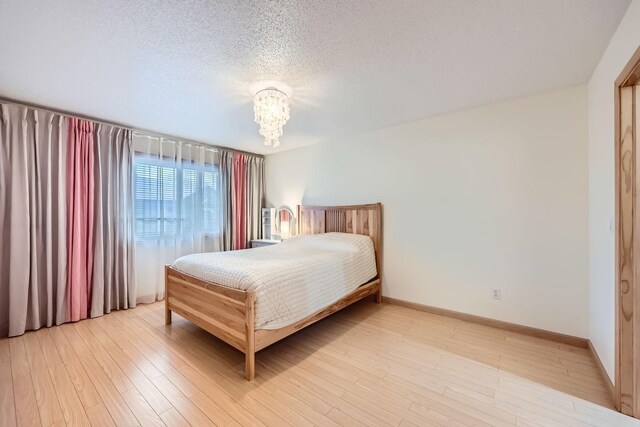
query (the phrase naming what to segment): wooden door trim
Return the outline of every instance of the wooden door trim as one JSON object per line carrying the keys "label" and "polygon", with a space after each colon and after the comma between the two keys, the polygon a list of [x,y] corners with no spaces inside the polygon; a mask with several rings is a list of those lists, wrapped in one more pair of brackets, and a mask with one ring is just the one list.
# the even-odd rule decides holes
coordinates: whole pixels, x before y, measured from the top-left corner
{"label": "wooden door trim", "polygon": [[635,81],[632,80],[632,75],[636,73],[640,68],[640,45],[634,53],[619,75],[615,82],[615,88],[618,89],[624,86],[631,86],[637,83],[637,80]]}
{"label": "wooden door trim", "polygon": [[616,264],[615,293],[615,342],[615,357],[614,400],[616,409],[623,413],[640,418],[640,391],[636,380],[628,381],[629,378],[639,378],[637,374],[640,370],[640,356],[634,348],[640,345],[640,332],[634,329],[634,321],[637,326],[640,310],[638,304],[640,260],[635,254],[640,253],[640,240],[636,230],[640,230],[640,199],[635,196],[640,189],[638,163],[640,147],[636,146],[637,140],[634,115],[632,110],[633,129],[631,139],[623,140],[622,125],[623,110],[621,106],[623,88],[637,84],[640,78],[640,48],[639,46],[616,80],[614,88],[615,116],[615,209],[616,225],[615,260]]}

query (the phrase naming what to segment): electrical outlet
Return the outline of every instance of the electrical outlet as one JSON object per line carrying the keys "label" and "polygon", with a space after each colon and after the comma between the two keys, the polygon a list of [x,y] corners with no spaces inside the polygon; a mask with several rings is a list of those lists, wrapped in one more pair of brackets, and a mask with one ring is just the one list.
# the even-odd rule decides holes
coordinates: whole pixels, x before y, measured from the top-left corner
{"label": "electrical outlet", "polygon": [[501,298],[501,290],[499,289],[494,289],[491,291],[491,295],[492,299],[500,300]]}

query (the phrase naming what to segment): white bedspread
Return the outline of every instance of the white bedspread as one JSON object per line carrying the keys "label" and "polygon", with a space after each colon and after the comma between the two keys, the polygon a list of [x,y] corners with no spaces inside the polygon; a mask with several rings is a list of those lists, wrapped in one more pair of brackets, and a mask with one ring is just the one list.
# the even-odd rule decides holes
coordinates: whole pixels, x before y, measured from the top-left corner
{"label": "white bedspread", "polygon": [[172,267],[184,273],[206,281],[241,290],[254,290],[256,297],[256,329],[276,329],[290,325],[331,304],[376,276],[375,254],[372,239],[367,236],[343,233],[326,233],[322,234],[297,236],[275,245],[239,251],[193,254],[179,258]]}

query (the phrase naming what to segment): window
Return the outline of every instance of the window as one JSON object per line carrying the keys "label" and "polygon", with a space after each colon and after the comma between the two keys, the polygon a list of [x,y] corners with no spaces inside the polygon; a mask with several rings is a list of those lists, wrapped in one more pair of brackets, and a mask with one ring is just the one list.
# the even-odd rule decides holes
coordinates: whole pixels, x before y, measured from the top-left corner
{"label": "window", "polygon": [[173,238],[187,235],[204,234],[219,235],[219,214],[220,210],[219,175],[217,166],[209,164],[201,165],[185,161],[180,164],[169,158],[164,159],[136,152],[134,166],[134,202],[136,223],[135,228],[137,239],[150,239]]}

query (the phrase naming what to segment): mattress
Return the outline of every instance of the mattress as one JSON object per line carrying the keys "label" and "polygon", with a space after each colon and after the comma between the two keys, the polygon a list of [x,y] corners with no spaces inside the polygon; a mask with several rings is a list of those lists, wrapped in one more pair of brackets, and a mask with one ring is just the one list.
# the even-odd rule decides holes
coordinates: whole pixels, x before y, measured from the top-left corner
{"label": "mattress", "polygon": [[245,250],[194,254],[182,257],[175,261],[172,268],[199,279],[236,289],[255,292],[255,329],[278,329],[292,324],[337,301],[377,275],[374,246],[370,236],[342,233],[326,233],[322,234],[296,236],[275,245]]}

